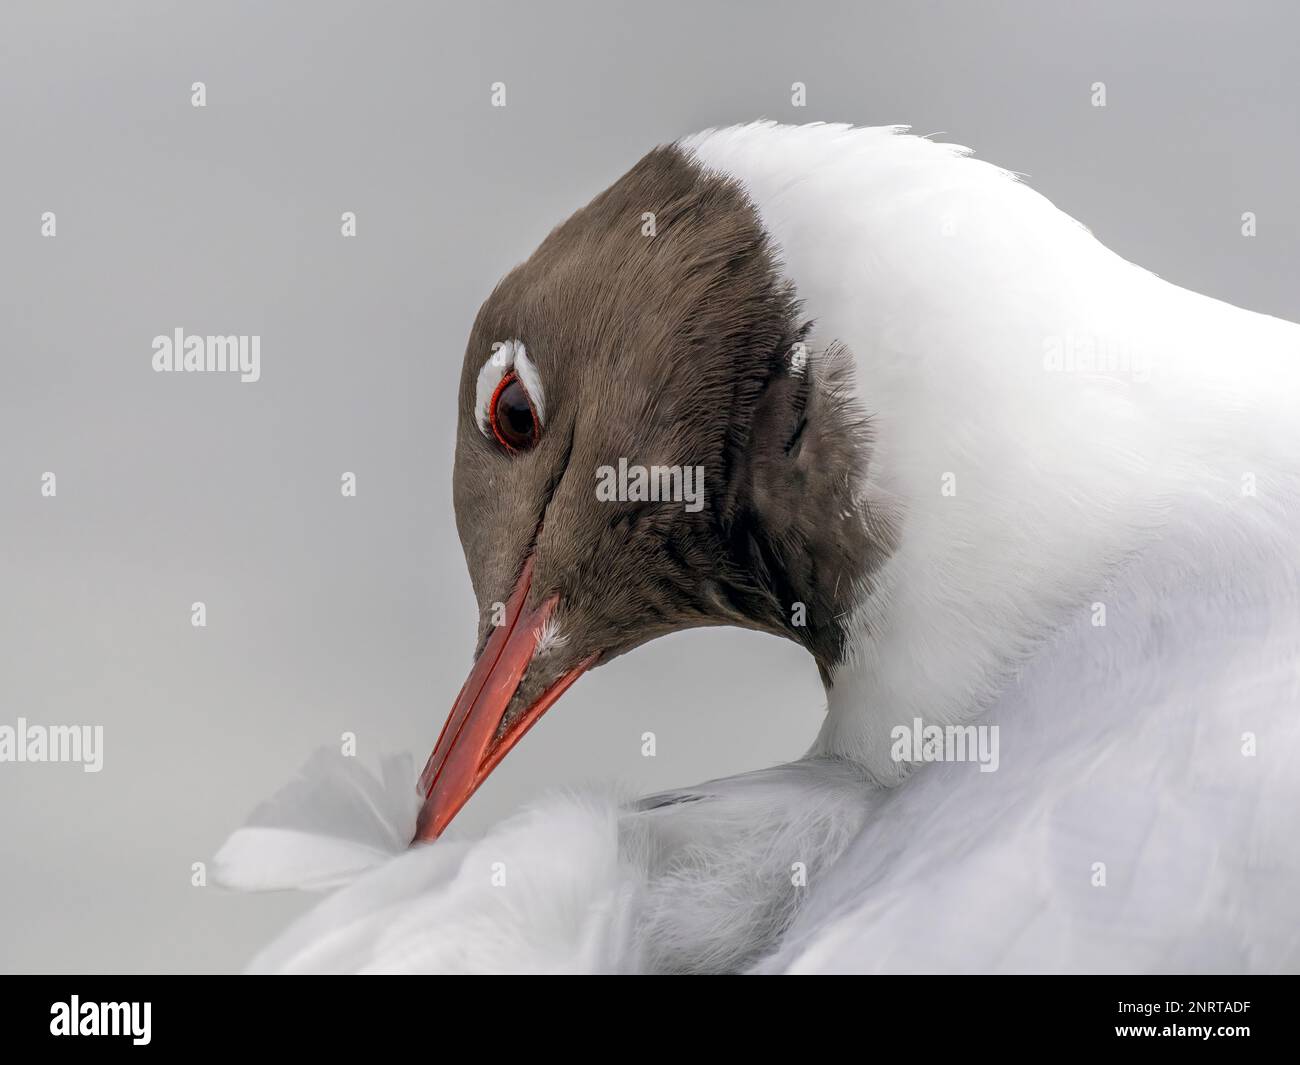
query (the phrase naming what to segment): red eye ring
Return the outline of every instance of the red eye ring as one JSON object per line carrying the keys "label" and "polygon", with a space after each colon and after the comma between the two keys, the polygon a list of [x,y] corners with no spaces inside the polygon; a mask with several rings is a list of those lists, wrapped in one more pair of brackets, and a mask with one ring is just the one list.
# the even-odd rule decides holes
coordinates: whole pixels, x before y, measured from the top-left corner
{"label": "red eye ring", "polygon": [[[490,398],[488,408],[488,418],[493,434],[501,445],[510,453],[517,453],[529,450],[536,444],[540,436],[541,427],[532,400],[518,375],[509,371],[499,381]],[[519,423],[522,411],[526,408],[529,425],[526,432]],[[502,422],[501,410],[504,404],[508,404],[506,422]]]}

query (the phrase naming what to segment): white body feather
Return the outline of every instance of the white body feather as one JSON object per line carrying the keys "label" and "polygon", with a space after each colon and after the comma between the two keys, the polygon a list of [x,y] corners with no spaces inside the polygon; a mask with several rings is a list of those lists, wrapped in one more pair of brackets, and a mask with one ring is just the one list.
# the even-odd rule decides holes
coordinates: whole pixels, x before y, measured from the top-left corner
{"label": "white body feather", "polygon": [[[813,351],[839,341],[854,352],[860,398],[876,430],[866,501],[901,515],[901,541],[854,620],[863,638],[833,680],[826,723],[810,757],[786,767],[687,789],[688,801],[614,815],[613,800],[555,798],[475,844],[439,844],[401,858],[333,898],[263,958],[271,968],[681,970],[756,966],[762,971],[1238,971],[1300,968],[1300,405],[1300,327],[1185,292],[1120,259],[1026,185],[956,149],[886,129],[758,124],[696,135],[681,146],[746,186],[815,325]],[[930,725],[974,721],[1001,728],[999,771],[981,774],[972,763],[912,767],[892,757],[891,730],[917,718]],[[530,892],[495,892],[473,864],[505,848],[532,879]],[[271,858],[245,846],[233,870]],[[1071,362],[1091,344],[1101,366]]]}

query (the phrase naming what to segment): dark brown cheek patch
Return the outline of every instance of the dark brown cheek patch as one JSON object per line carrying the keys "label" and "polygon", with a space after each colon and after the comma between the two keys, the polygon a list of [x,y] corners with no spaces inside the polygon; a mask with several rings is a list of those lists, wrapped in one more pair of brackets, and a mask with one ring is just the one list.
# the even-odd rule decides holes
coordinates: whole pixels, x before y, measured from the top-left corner
{"label": "dark brown cheek patch", "polygon": [[826,680],[844,654],[849,623],[860,598],[869,592],[872,577],[896,547],[899,516],[872,501],[865,491],[872,441],[870,418],[855,396],[852,355],[839,344],[820,352],[801,347],[798,369],[774,378],[753,419],[746,480],[749,511],[732,528],[732,543],[741,572],[762,574],[761,592],[747,609],[752,616],[765,616],[771,628],[800,642],[813,654]]}

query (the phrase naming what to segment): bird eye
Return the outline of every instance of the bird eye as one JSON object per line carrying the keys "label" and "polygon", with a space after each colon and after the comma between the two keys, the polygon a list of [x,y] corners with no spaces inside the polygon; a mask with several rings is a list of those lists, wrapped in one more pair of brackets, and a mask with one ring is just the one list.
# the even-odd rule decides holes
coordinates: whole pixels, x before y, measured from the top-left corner
{"label": "bird eye", "polygon": [[535,445],[540,434],[540,429],[535,412],[521,381],[512,373],[502,378],[491,399],[489,407],[491,428],[495,436],[508,451],[528,451]]}

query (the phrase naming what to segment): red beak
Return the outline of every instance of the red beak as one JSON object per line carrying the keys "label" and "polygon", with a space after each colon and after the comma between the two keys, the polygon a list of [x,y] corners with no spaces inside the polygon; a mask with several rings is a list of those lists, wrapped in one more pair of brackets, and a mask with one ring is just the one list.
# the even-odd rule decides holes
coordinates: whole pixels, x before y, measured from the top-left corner
{"label": "red beak", "polygon": [[505,755],[558,698],[594,662],[594,655],[555,680],[528,709],[516,717],[498,739],[497,733],[506,710],[534,654],[543,627],[554,611],[559,599],[554,594],[530,611],[523,610],[531,582],[533,559],[529,558],[507,604],[504,622],[495,629],[478,658],[451,711],[419,782],[419,792],[425,797],[412,843],[435,840]]}

